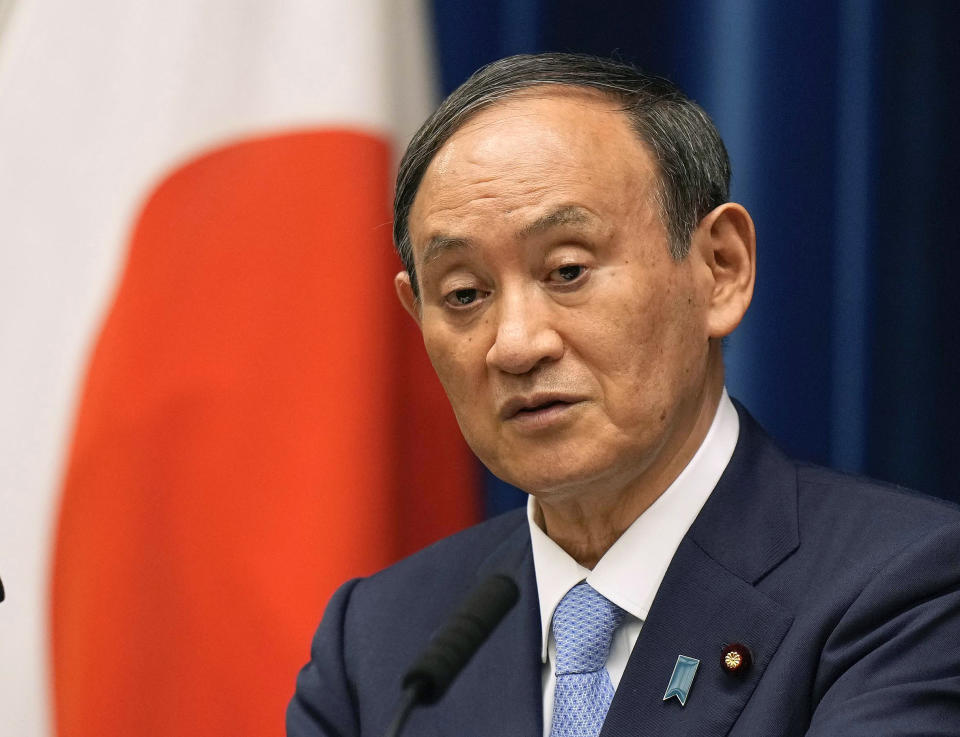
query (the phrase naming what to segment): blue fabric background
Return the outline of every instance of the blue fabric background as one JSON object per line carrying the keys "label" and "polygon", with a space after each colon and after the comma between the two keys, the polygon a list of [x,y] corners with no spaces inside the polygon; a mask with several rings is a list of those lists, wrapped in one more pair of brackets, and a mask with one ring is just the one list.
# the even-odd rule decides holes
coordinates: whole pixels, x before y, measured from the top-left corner
{"label": "blue fabric background", "polygon": [[[481,64],[511,53],[553,50],[615,55],[674,80],[711,113],[727,144],[733,164],[733,198],[749,208],[758,226],[759,284],[749,315],[727,343],[728,386],[792,455],[846,470],[863,473],[960,501],[960,331],[955,327],[960,311],[956,173],[960,164],[955,138],[960,109],[960,25],[953,2],[904,3],[814,0],[801,4],[738,0],[687,0],[576,2],[572,0],[434,0],[433,8],[444,93],[449,92]],[[523,502],[520,493],[487,475],[486,508],[490,515]]]}

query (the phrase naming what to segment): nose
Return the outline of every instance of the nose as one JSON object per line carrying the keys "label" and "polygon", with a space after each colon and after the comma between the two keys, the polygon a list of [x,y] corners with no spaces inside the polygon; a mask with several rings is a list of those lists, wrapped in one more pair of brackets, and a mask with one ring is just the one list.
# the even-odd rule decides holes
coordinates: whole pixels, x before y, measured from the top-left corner
{"label": "nose", "polygon": [[564,351],[563,339],[554,327],[550,308],[541,295],[518,291],[510,294],[502,293],[494,316],[497,322],[495,339],[487,354],[487,365],[511,374],[522,375],[532,370],[540,364],[561,359]]}

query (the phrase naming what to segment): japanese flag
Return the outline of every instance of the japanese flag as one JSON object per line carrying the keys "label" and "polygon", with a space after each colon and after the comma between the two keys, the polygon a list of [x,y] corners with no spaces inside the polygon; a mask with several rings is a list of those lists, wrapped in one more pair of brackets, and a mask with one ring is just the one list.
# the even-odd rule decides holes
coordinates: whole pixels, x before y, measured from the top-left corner
{"label": "japanese flag", "polygon": [[153,3],[118,0],[24,0],[0,5],[0,573],[8,596],[0,606],[0,732],[16,736],[261,735],[282,733],[284,709],[324,604],[339,581],[368,573],[475,518],[474,465],[425,358],[415,327],[396,303],[390,279],[399,266],[391,250],[391,182],[397,154],[433,100],[424,12],[415,0],[175,0]]}

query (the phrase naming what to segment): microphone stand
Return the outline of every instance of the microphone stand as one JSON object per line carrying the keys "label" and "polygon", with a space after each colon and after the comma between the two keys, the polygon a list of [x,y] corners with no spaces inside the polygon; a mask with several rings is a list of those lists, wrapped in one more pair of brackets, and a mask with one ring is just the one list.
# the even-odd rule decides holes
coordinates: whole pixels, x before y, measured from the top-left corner
{"label": "microphone stand", "polygon": [[420,689],[413,686],[409,686],[404,689],[400,704],[397,710],[394,717],[385,734],[385,737],[398,737],[409,715],[420,699]]}

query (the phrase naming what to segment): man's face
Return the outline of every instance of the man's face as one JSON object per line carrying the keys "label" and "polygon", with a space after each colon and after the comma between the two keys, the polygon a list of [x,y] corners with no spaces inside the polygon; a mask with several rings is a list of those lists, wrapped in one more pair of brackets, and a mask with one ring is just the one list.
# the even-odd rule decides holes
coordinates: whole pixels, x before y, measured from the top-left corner
{"label": "man's face", "polygon": [[500,478],[535,494],[567,493],[589,485],[627,485],[678,450],[704,397],[709,339],[705,316],[709,273],[695,256],[676,263],[670,255],[666,230],[658,214],[654,160],[612,103],[587,91],[542,88],[513,96],[479,113],[449,139],[428,167],[410,213],[409,225],[422,299],[419,317],[426,349],[452,404],[464,436],[479,458]]}

